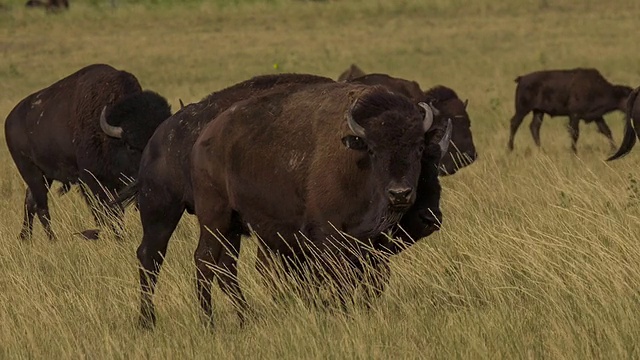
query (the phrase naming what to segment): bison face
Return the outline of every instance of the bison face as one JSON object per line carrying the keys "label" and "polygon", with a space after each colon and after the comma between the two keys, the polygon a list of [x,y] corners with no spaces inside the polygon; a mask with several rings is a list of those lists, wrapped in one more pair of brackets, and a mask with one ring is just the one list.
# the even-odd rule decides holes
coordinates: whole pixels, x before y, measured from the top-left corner
{"label": "bison face", "polygon": [[[424,103],[419,104],[424,114],[404,97],[397,95],[388,95],[379,99],[389,103],[382,105],[372,106],[369,98],[360,104],[358,100],[347,113],[347,123],[354,135],[350,135],[343,138],[343,143],[350,149],[367,153],[366,160],[374,187],[379,196],[385,198],[390,210],[394,212],[404,212],[415,202],[418,182],[421,172],[423,153],[426,147],[424,139],[425,133],[431,129],[434,118],[434,108]],[[451,137],[446,135],[446,145]],[[436,149],[438,155],[444,149]],[[450,135],[451,129],[450,125],[447,129]],[[387,106],[395,102],[394,106]]]}
{"label": "bison face", "polygon": [[148,141],[155,131],[158,126],[166,119],[171,116],[171,109],[165,98],[151,91],[143,91],[143,92],[131,95],[125,98],[111,107],[104,107],[100,117],[100,127],[105,134],[110,137],[122,140],[122,147],[126,147],[129,151],[133,152],[142,153]]}
{"label": "bison face", "polygon": [[440,176],[452,175],[460,169],[473,163],[477,158],[477,154],[473,140],[469,116],[466,110],[468,102],[463,102],[459,99],[455,98],[447,101],[435,104],[435,106],[441,113],[443,117],[452,119],[453,128],[451,140],[447,153],[442,154],[442,160],[439,169]]}

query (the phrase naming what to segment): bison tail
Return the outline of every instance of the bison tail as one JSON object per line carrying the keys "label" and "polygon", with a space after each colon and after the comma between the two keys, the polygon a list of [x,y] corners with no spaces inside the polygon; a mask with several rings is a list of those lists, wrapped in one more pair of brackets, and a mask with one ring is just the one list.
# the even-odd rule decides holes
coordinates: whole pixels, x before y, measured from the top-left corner
{"label": "bison tail", "polygon": [[640,119],[632,117],[632,112],[636,98],[640,91],[640,87],[637,88],[629,95],[626,106],[625,125],[623,139],[620,147],[616,153],[607,159],[608,162],[622,157],[628,154],[636,143],[637,132],[640,128]]}
{"label": "bison tail", "polygon": [[137,195],[139,191],[139,185],[137,181],[135,181],[125,187],[121,192],[119,192],[116,198],[109,202],[109,206],[118,205],[123,207],[127,207],[131,204],[135,202]]}

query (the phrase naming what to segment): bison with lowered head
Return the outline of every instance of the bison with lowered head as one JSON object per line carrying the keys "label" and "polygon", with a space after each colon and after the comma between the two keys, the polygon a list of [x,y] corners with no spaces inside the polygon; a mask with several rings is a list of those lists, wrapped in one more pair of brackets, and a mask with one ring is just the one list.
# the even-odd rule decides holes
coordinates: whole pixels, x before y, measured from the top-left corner
{"label": "bison with lowered head", "polygon": [[588,123],[595,122],[600,133],[608,138],[612,150],[616,148],[610,129],[603,119],[604,115],[615,110],[624,111],[627,98],[633,89],[627,86],[612,84],[602,76],[598,70],[589,68],[578,68],[567,70],[550,70],[533,72],[516,78],[515,114],[511,119],[508,147],[511,152],[514,147],[514,138],[518,128],[527,114],[533,111],[533,119],[530,125],[531,134],[536,145],[540,147],[540,128],[542,124],[544,114],[552,116],[569,116],[568,130],[572,139],[571,147],[574,153],[578,152],[576,146],[579,135],[579,123],[581,119]]}
{"label": "bison with lowered head", "polygon": [[[91,193],[102,204],[109,202],[109,194],[124,189],[125,179],[136,178],[142,150],[158,125],[171,115],[170,106],[164,98],[151,91],[143,91],[137,79],[131,74],[103,64],[94,64],[81,69],[46,88],[32,94],[19,102],[9,114],[5,123],[5,133],[7,145],[18,170],[27,185],[24,220],[20,237],[27,240],[31,237],[34,218],[36,214],[44,227],[49,240],[56,238],[51,228],[47,197],[52,181],[60,181],[67,191],[70,184],[83,183],[81,189],[86,198]],[[91,207],[95,219],[101,226],[110,221],[96,204]],[[106,215],[120,217],[122,208],[118,206],[110,206]],[[88,230],[83,233],[87,238],[97,238],[97,230]]]}
{"label": "bison with lowered head", "polygon": [[[376,247],[381,233],[393,228],[413,205],[418,194],[424,156],[436,160],[429,165],[437,186],[436,166],[443,150],[436,139],[440,134],[448,145],[451,128],[450,122],[444,135],[432,130],[434,118],[433,109],[425,103],[415,103],[405,96],[388,91],[385,87],[346,83],[330,83],[306,86],[296,91],[274,91],[233,105],[204,128],[193,147],[191,159],[191,178],[195,210],[200,226],[200,240],[195,254],[200,302],[205,315],[212,322],[211,283],[216,276],[222,289],[235,303],[241,316],[246,303],[237,279],[237,259],[242,235],[252,229],[261,238],[263,247],[277,254],[322,264],[338,259],[358,273],[363,266],[364,243]],[[341,287],[343,274],[351,271],[330,266],[324,269]],[[342,237],[341,232],[347,233],[361,242]]]}
{"label": "bison with lowered head", "polygon": [[365,74],[354,64],[339,77],[342,81],[372,85],[382,85],[393,91],[404,95],[416,101],[423,101],[431,104],[440,112],[441,116],[453,119],[453,131],[448,153],[443,157],[440,167],[440,176],[452,175],[461,168],[472,164],[478,156],[473,140],[469,115],[466,110],[469,101],[462,101],[453,89],[440,85],[434,87],[424,92],[417,82],[394,77],[384,74]]}

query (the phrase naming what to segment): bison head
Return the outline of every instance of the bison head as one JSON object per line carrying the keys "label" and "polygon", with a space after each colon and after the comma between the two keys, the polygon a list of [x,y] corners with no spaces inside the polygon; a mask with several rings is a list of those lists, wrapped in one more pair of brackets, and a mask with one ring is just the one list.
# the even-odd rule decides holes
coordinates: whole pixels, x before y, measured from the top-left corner
{"label": "bison head", "polygon": [[166,119],[171,116],[171,109],[166,99],[155,93],[150,91],[143,91],[143,92],[128,96],[111,107],[105,106],[100,116],[100,126],[102,130],[107,136],[122,140],[131,150],[141,153],[158,126]]}
{"label": "bison head", "polygon": [[461,168],[469,165],[477,159],[477,155],[471,131],[471,125],[469,116],[466,110],[468,103],[467,99],[463,102],[452,89],[442,86],[437,86],[425,92],[426,99],[441,113],[443,118],[452,120],[453,127],[453,131],[450,145],[447,153],[443,155],[439,170],[441,176],[451,175],[457,172]]}
{"label": "bison head", "polygon": [[381,196],[386,198],[389,210],[398,213],[406,211],[416,201],[418,182],[421,172],[423,153],[431,154],[438,161],[432,166],[437,184],[436,166],[442,152],[446,152],[451,132],[451,125],[448,126],[436,148],[425,142],[425,134],[431,131],[434,120],[434,108],[422,102],[417,107],[406,97],[385,91],[377,92],[361,98],[352,105],[346,115],[347,124],[353,135],[345,136],[342,140],[346,147],[362,153],[358,163],[358,167],[369,169],[375,182],[374,186]]}

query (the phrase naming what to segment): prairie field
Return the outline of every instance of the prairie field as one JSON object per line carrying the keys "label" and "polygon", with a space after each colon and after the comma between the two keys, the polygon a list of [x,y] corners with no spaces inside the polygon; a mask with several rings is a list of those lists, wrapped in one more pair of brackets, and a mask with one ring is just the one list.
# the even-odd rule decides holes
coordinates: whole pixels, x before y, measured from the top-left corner
{"label": "prairie field", "polygon": [[[186,214],[171,241],[155,297],[159,324],[153,332],[136,328],[139,301],[136,250],[142,235],[138,212],[127,210],[125,242],[120,242],[109,232],[98,242],[85,241],[73,233],[95,226],[90,211],[77,190],[59,197],[56,184],[49,197],[53,226],[60,240],[49,243],[38,221],[31,242],[19,241],[25,186],[4,144],[0,150],[0,359],[260,358],[595,359],[640,358],[640,149],[613,163],[604,161],[610,154],[609,144],[593,124],[582,123],[577,156],[571,153],[566,117],[545,118],[541,133],[542,149],[534,146],[526,117],[516,137],[514,152],[507,152],[516,76],[540,69],[596,67],[613,83],[640,86],[640,44],[635,37],[640,1],[506,0],[397,0],[245,0],[223,1],[115,0],[71,1],[70,11],[53,14],[24,8],[22,0],[6,0],[0,7],[0,117],[4,118],[21,99],[90,63],[106,63],[135,74],[143,86],[167,97],[175,112],[179,101],[196,102],[212,92],[259,74],[282,72],[312,73],[335,78],[353,62],[368,72],[379,72],[418,81],[424,90],[439,83],[453,88],[468,103],[479,160],[454,175],[441,178],[443,229],[392,259],[392,278],[385,294],[368,309],[357,306],[345,313],[310,309],[297,302],[277,303],[264,291],[255,268],[255,241],[247,237],[240,259],[240,280],[252,309],[247,326],[240,327],[230,301],[214,286],[216,329],[212,332],[203,327],[194,288],[195,270],[193,255],[197,242],[197,220]],[[622,138],[624,115],[618,111],[605,116],[618,144]]]}

